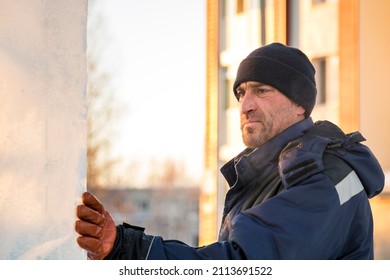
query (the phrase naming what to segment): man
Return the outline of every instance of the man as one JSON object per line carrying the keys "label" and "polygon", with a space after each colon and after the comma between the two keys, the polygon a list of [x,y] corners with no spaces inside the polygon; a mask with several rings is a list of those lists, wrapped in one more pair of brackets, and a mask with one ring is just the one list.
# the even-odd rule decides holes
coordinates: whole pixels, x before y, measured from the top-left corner
{"label": "man", "polygon": [[143,229],[125,223],[117,226],[102,204],[90,193],[83,194],[83,204],[77,207],[76,231],[81,235],[77,240],[79,245],[87,251],[90,259],[322,259],[373,259],[373,220],[368,200],[382,191],[384,184],[384,174],[378,162],[368,148],[359,143],[365,140],[360,133],[344,134],[338,127],[327,121],[314,123],[310,117],[316,99],[315,71],[308,58],[300,50],[277,43],[258,48],[240,63],[233,89],[239,103],[242,137],[247,148],[220,169],[231,188],[227,193],[218,242],[206,246],[193,248],[179,241],[165,241],[161,237],[144,234]]}

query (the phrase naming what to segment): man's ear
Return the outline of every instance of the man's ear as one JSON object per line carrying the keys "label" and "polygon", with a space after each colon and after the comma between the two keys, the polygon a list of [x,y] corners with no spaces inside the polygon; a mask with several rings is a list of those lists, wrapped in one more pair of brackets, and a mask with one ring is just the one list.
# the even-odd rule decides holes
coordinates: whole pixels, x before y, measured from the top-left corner
{"label": "man's ear", "polygon": [[305,110],[306,112],[305,108],[304,108],[300,105],[297,104],[297,116],[300,116],[305,115]]}

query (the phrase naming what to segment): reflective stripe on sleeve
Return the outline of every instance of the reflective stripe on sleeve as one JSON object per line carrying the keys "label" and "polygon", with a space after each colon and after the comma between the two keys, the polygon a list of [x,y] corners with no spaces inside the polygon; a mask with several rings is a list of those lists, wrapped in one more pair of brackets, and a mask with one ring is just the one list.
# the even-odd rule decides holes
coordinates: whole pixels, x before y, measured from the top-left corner
{"label": "reflective stripe on sleeve", "polygon": [[340,202],[340,206],[346,202],[352,198],[352,197],[360,192],[364,189],[362,184],[355,171],[351,171],[346,177],[335,186],[337,192],[339,197]]}

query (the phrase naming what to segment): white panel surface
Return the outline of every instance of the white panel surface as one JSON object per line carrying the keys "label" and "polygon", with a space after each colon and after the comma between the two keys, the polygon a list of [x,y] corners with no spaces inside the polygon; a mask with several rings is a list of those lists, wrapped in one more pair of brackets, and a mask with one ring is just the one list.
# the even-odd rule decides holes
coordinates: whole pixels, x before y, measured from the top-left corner
{"label": "white panel surface", "polygon": [[86,38],[87,0],[62,0],[40,1],[18,0],[0,0],[0,226],[0,259],[85,259],[85,254],[76,244],[76,235],[74,231],[75,207],[79,202],[81,193],[85,190],[86,162]]}

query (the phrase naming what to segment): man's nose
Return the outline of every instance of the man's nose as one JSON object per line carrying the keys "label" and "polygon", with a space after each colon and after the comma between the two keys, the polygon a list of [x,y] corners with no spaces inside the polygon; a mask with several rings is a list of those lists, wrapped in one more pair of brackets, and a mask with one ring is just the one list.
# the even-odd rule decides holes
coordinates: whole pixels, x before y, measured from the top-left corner
{"label": "man's nose", "polygon": [[242,114],[246,114],[250,113],[250,112],[255,110],[255,104],[254,102],[253,95],[249,90],[242,98],[240,104],[240,110]]}

